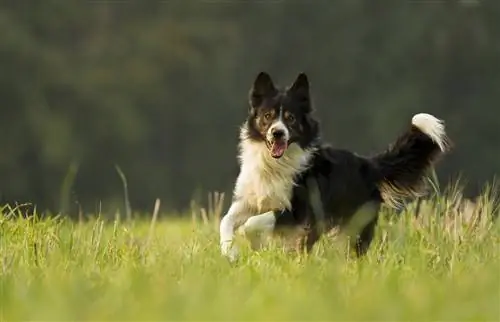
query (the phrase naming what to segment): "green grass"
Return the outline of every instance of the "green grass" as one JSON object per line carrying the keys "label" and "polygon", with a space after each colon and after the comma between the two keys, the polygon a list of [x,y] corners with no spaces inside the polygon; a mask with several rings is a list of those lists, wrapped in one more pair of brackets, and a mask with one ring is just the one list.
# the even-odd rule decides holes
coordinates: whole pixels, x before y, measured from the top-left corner
{"label": "green grass", "polygon": [[412,214],[413,208],[399,216],[382,216],[375,241],[367,257],[361,260],[346,259],[339,243],[323,239],[310,257],[300,259],[285,253],[277,244],[257,253],[248,252],[243,246],[243,256],[238,264],[230,264],[219,254],[217,233],[213,221],[208,224],[159,219],[153,225],[147,220],[127,222],[92,220],[80,223],[59,219],[20,218],[19,213],[3,209],[0,219],[1,247],[0,320],[72,320],[141,320],[228,320],[278,320],[401,321],[405,320],[432,321],[500,321],[500,226],[490,218],[494,211],[490,202],[481,202],[471,208],[459,209],[449,200],[442,199],[433,204],[423,206],[418,220]]}

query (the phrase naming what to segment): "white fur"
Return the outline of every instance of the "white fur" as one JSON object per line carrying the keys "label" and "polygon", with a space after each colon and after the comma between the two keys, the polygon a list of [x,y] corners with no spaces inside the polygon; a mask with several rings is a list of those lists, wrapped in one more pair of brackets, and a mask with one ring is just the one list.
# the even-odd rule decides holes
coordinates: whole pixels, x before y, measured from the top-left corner
{"label": "white fur", "polygon": [[236,248],[233,244],[234,230],[237,225],[246,220],[250,216],[248,212],[249,211],[245,212],[245,205],[241,202],[237,201],[232,204],[227,213],[222,219],[220,223],[220,235],[221,251],[223,255],[227,257],[233,262],[238,256],[238,252]]}
{"label": "white fur", "polygon": [[273,132],[276,130],[280,130],[284,132],[284,140],[288,141],[290,137],[290,134],[287,127],[286,126],[283,122],[280,114],[280,118],[270,126],[266,134],[266,137],[268,141],[272,141],[273,137]]}
{"label": "white fur", "polygon": [[262,232],[266,234],[270,234],[274,229],[276,221],[275,215],[273,211],[270,211],[263,214],[253,216],[248,219],[240,228],[243,234],[247,233],[256,232]]}
{"label": "white fur", "polygon": [[276,220],[275,214],[272,210],[263,214],[251,216],[243,225],[238,228],[238,233],[246,237],[251,241],[252,249],[260,249],[263,245],[263,241],[270,237],[274,231]]}
{"label": "white fur", "polygon": [[299,145],[292,143],[281,158],[277,159],[273,158],[265,144],[260,142],[253,142],[243,138],[240,144],[240,153],[239,157],[241,166],[240,173],[237,179],[234,194],[236,199],[243,199],[248,205],[259,213],[266,212],[275,209],[283,209],[291,207],[290,201],[295,175],[305,170],[312,155],[312,151],[303,150]]}
{"label": "white fur", "polygon": [[[234,190],[234,201],[227,213],[223,218],[220,225],[221,251],[232,260],[237,256],[237,251],[232,244],[235,229],[242,224],[252,216],[276,210],[291,209],[291,202],[292,190],[295,184],[294,179],[297,174],[305,170],[314,151],[310,150],[303,150],[299,145],[292,143],[281,158],[277,159],[272,157],[264,142],[253,142],[247,138],[246,128],[244,127],[240,131],[239,158],[241,167]],[[269,213],[264,222],[274,226],[274,222],[269,221]],[[249,226],[269,228],[267,224]]]}
{"label": "white fur", "polygon": [[446,148],[446,136],[444,122],[430,114],[424,113],[420,113],[413,116],[412,120],[412,124],[421,130],[425,134],[431,138],[439,147],[443,152]]}

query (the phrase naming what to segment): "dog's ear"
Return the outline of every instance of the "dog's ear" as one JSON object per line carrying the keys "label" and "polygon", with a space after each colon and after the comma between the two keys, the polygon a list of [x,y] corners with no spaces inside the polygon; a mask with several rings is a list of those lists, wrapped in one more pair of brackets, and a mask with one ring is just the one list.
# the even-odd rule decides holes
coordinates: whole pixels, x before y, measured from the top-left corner
{"label": "dog's ear", "polygon": [[290,90],[294,92],[298,92],[309,95],[309,81],[307,75],[304,73],[300,73],[297,77],[293,84],[291,85]]}
{"label": "dog's ear", "polygon": [[269,74],[265,72],[260,72],[257,76],[250,90],[249,97],[251,107],[259,106],[262,102],[264,96],[269,95],[276,92],[276,88]]}
{"label": "dog's ear", "polygon": [[297,77],[293,84],[290,86],[289,91],[300,101],[306,112],[311,112],[312,110],[310,95],[310,86],[309,82],[308,77],[305,73],[300,73]]}

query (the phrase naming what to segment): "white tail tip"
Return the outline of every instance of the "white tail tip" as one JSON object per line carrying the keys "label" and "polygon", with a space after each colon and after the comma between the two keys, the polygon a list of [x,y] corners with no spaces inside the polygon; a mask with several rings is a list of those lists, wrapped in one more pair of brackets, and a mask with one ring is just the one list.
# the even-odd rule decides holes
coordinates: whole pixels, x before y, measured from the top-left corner
{"label": "white tail tip", "polygon": [[420,113],[413,116],[412,120],[412,124],[433,140],[439,147],[441,151],[445,151],[446,147],[446,136],[444,122],[430,114],[424,113]]}

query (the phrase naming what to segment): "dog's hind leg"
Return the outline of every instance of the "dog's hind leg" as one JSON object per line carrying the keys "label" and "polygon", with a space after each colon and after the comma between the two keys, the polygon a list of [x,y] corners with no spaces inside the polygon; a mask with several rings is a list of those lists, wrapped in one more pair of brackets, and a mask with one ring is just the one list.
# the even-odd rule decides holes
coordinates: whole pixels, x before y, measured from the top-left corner
{"label": "dog's hind leg", "polygon": [[366,226],[363,229],[360,235],[357,237],[355,245],[355,250],[357,257],[360,257],[365,255],[368,250],[373,239],[377,222],[378,217],[373,220]]}
{"label": "dog's hind leg", "polygon": [[312,251],[313,247],[320,237],[320,234],[315,226],[314,228],[308,228],[306,234],[300,238],[297,242],[297,244],[296,249],[298,253],[303,254],[308,254]]}
{"label": "dog's hind leg", "polygon": [[347,237],[351,249],[355,250],[357,257],[363,256],[367,251],[373,238],[374,232],[378,219],[378,213],[380,209],[380,202],[371,201],[360,207],[353,215],[347,224],[342,228],[343,234]]}

